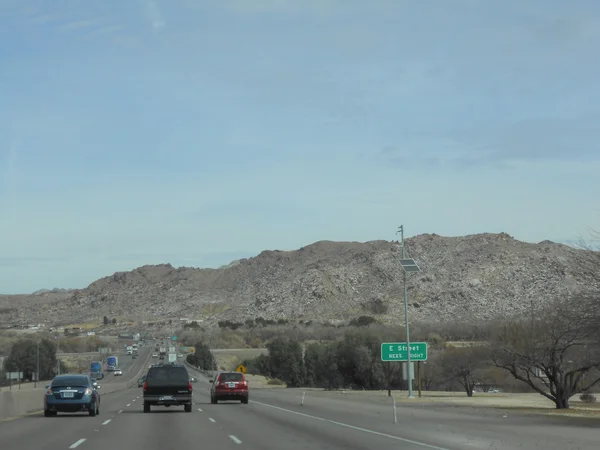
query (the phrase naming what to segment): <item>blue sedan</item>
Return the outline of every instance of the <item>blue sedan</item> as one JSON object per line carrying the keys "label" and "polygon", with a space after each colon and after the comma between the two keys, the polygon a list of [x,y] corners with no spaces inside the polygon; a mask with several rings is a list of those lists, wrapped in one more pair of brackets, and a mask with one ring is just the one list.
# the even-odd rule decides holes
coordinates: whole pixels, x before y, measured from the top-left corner
{"label": "blue sedan", "polygon": [[44,396],[44,414],[46,417],[55,416],[59,412],[72,413],[84,411],[88,412],[91,417],[96,416],[99,412],[100,400],[99,385],[95,385],[87,375],[75,374],[57,375],[52,381],[50,385],[46,386],[46,392]]}

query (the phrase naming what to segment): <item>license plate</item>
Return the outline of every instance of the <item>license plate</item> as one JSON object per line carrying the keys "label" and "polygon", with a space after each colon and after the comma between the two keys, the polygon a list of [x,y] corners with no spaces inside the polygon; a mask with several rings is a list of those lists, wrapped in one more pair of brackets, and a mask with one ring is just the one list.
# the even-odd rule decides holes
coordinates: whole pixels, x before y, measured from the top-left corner
{"label": "license plate", "polygon": [[159,399],[159,401],[172,400],[174,400],[174,397],[172,396],[161,396]]}
{"label": "license plate", "polygon": [[235,382],[229,382],[228,385],[229,388],[235,388],[236,384]]}
{"label": "license plate", "polygon": [[65,398],[72,398],[74,397],[74,393],[72,392],[62,392],[62,397]]}

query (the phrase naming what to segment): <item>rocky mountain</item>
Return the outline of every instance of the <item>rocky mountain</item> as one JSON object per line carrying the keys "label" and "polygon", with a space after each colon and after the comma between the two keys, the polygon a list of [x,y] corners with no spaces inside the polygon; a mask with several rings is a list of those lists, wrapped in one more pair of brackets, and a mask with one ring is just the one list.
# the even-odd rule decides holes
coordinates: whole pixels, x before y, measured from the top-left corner
{"label": "rocky mountain", "polygon": [[[211,322],[224,319],[241,320],[257,317],[274,319],[285,318],[325,321],[345,320],[362,315],[372,315],[383,321],[397,321],[403,318],[403,276],[399,262],[401,251],[399,242],[373,241],[364,243],[321,241],[293,251],[270,250],[218,269],[175,268],[169,264],[141,267],[128,272],[119,272],[98,280],[82,291],[41,293],[35,296],[0,296],[0,322],[77,322],[109,316],[138,320],[162,317],[200,319]],[[528,314],[556,297],[568,297],[586,288],[600,289],[600,253],[581,250],[547,241],[534,244],[518,241],[504,233],[460,237],[443,237],[431,233],[406,239],[406,254],[417,261],[423,271],[407,276],[412,320],[441,321],[468,318],[478,320],[513,314]]]}

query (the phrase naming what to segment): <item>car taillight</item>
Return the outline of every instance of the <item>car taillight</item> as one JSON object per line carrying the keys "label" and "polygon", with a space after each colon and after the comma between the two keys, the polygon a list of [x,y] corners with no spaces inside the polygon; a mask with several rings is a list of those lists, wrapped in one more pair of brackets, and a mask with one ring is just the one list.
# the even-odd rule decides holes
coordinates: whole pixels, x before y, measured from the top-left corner
{"label": "car taillight", "polygon": [[193,389],[192,382],[189,382],[188,385],[189,390],[191,393]]}
{"label": "car taillight", "polygon": [[143,387],[143,391],[146,391],[147,389],[147,382],[144,382]]}
{"label": "car taillight", "polygon": [[239,384],[242,384],[240,385],[246,388],[248,387],[248,382],[244,380],[245,381],[243,381]]}
{"label": "car taillight", "polygon": [[48,390],[47,388],[46,395],[52,395],[53,393],[53,392],[52,388],[49,388]]}

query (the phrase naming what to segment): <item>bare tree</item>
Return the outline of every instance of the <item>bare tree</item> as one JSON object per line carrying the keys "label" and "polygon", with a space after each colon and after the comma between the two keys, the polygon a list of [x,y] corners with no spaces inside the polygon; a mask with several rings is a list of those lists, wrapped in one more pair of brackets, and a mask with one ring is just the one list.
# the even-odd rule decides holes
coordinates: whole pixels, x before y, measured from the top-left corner
{"label": "bare tree", "polygon": [[442,357],[442,366],[447,379],[457,381],[464,389],[468,397],[472,397],[474,388],[478,381],[478,376],[483,369],[490,366],[489,351],[486,347],[476,346],[471,347],[449,348],[444,351]]}
{"label": "bare tree", "polygon": [[493,340],[492,358],[495,365],[510,372],[514,378],[527,384],[537,392],[555,403],[557,409],[569,409],[569,399],[575,394],[589,390],[600,382],[600,340],[598,336],[599,315],[598,298],[594,295],[581,295],[575,298],[552,302],[550,307],[544,309],[532,323],[529,319],[514,320],[501,326]]}

